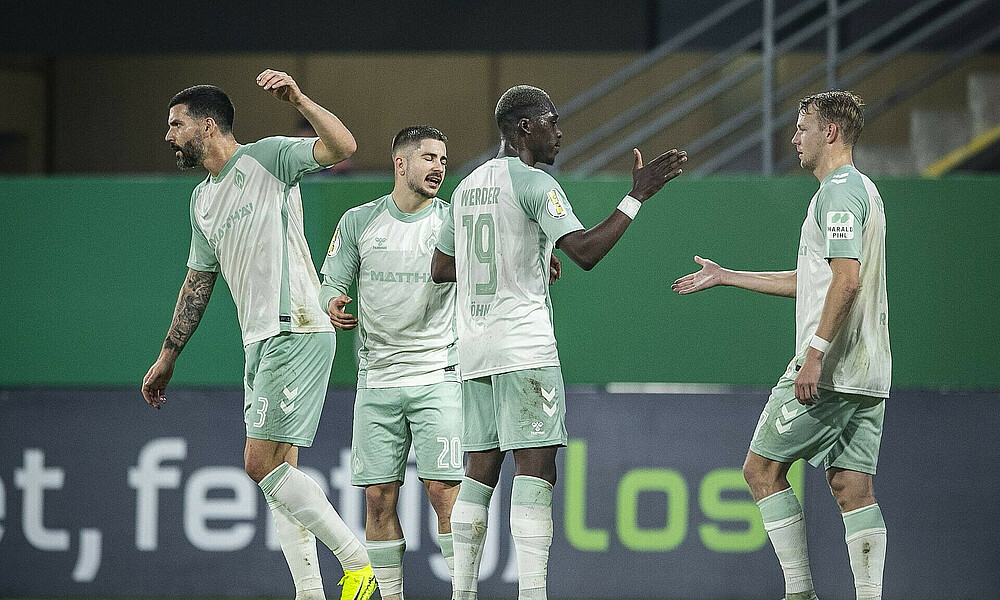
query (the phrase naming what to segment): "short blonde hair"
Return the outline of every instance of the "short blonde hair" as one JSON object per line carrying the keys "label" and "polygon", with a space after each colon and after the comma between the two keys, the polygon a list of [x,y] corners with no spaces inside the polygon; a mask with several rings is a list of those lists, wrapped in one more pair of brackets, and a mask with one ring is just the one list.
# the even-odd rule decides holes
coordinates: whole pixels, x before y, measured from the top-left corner
{"label": "short blonde hair", "polygon": [[850,91],[838,90],[832,90],[808,96],[799,101],[799,113],[804,114],[813,106],[822,124],[835,123],[842,134],[845,146],[852,147],[856,144],[864,125],[863,100],[858,96]]}

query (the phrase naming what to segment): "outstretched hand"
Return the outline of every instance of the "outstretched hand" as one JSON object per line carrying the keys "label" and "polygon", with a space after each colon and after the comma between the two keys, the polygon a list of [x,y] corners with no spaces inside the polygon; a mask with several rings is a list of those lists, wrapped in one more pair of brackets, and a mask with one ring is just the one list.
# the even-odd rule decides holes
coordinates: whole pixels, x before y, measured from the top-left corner
{"label": "outstretched hand", "polygon": [[723,284],[722,277],[724,270],[716,263],[710,260],[696,255],[693,260],[703,268],[699,271],[679,278],[671,285],[671,289],[676,292],[682,294],[689,294]]}
{"label": "outstretched hand", "polygon": [[342,295],[330,300],[328,308],[331,324],[337,329],[343,331],[349,331],[354,329],[358,323],[357,318],[353,315],[342,310],[348,304],[354,300],[348,296]]}
{"label": "outstretched hand", "polygon": [[629,194],[638,201],[643,202],[658,192],[668,182],[682,173],[681,166],[687,159],[686,152],[672,149],[658,156],[644,166],[640,152],[637,148],[633,149],[635,161],[632,172],[633,178],[633,187]]}
{"label": "outstretched hand", "polygon": [[258,75],[256,79],[258,85],[280,100],[287,101],[294,104],[299,102],[304,96],[299,88],[297,84],[291,76],[284,72],[267,69]]}

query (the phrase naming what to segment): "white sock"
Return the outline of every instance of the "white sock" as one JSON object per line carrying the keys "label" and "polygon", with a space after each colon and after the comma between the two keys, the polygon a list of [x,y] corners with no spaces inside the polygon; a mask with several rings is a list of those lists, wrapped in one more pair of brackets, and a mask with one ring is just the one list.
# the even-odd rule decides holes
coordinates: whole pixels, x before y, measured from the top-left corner
{"label": "white sock", "polygon": [[451,577],[452,586],[454,589],[454,573],[455,569],[453,537],[450,532],[445,534],[441,533],[438,534],[439,545],[445,562]]}
{"label": "white sock", "polygon": [[457,600],[476,600],[478,579],[481,557],[487,531],[488,517],[488,510],[493,488],[469,478],[463,478],[458,495],[451,514],[451,523],[454,553],[454,575],[453,598]]}
{"label": "white sock", "polygon": [[552,485],[543,479],[526,476],[516,476],[513,481],[510,520],[511,531],[517,555],[519,590],[518,600],[547,600],[546,587],[548,555],[553,536],[552,503]]}
{"label": "white sock", "polygon": [[403,576],[402,561],[405,550],[405,539],[378,541],[367,540],[367,548],[382,600],[403,600]]}
{"label": "white sock", "polygon": [[882,584],[887,535],[884,521],[878,503],[842,514],[845,524],[845,536],[855,583],[857,600],[882,600]]}
{"label": "white sock", "polygon": [[325,544],[336,556],[345,570],[358,570],[369,564],[369,559],[364,546],[353,534],[330,503],[317,483],[304,473],[287,463],[283,463],[262,479],[259,485],[265,492],[284,505],[291,515]]}
{"label": "white sock", "polygon": [[800,594],[796,598],[814,598],[807,548],[804,516],[800,505],[792,490],[788,488],[764,498],[757,503],[760,509],[765,527],[784,574],[786,597],[791,598],[793,594]]}
{"label": "white sock", "polygon": [[318,560],[315,536],[292,517],[280,502],[265,494],[265,498],[271,511],[280,545],[292,576],[296,592],[295,600],[326,600]]}

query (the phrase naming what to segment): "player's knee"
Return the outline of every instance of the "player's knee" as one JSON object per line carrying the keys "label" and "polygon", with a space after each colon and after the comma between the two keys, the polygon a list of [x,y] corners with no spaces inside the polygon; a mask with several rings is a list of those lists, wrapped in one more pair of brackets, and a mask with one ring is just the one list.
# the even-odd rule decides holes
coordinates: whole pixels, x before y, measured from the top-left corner
{"label": "player's knee", "polygon": [[441,520],[448,521],[457,493],[457,485],[440,482],[427,482],[427,489],[428,497],[433,509]]}
{"label": "player's knee", "polygon": [[274,468],[265,461],[261,460],[257,457],[251,456],[245,456],[245,471],[250,478],[256,483],[260,483],[270,472]]}
{"label": "player's knee", "polygon": [[837,502],[842,512],[845,512],[873,504],[876,502],[872,489],[863,482],[854,482],[835,479],[829,481],[831,493]]}
{"label": "player's knee", "polygon": [[748,485],[753,488],[760,482],[760,471],[757,465],[753,463],[749,457],[744,462],[742,470],[743,476]]}
{"label": "player's knee", "polygon": [[389,517],[395,510],[396,487],[392,484],[378,484],[369,486],[365,488],[365,494],[367,513],[369,517],[376,521],[381,521]]}

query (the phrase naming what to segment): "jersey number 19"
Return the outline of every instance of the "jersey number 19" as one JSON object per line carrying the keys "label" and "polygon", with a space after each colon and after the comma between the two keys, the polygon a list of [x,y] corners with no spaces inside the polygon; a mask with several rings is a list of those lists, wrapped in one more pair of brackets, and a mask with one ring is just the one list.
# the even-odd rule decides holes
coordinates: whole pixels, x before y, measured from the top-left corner
{"label": "jersey number 19", "polygon": [[469,287],[474,289],[476,295],[494,295],[497,290],[497,268],[495,256],[495,221],[492,213],[483,213],[474,219],[472,215],[462,215],[462,225],[467,231],[467,255],[474,254],[479,262],[488,266],[489,272],[489,280],[484,283],[475,283],[471,267],[469,271]]}

